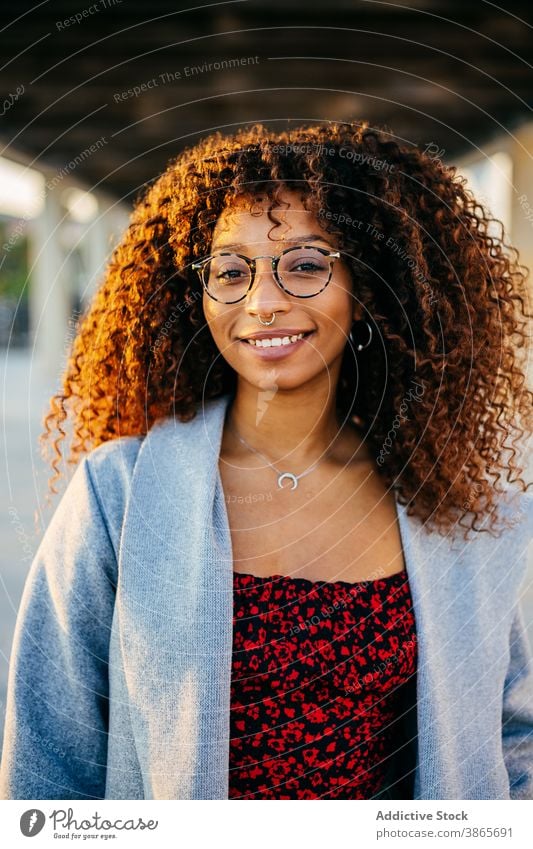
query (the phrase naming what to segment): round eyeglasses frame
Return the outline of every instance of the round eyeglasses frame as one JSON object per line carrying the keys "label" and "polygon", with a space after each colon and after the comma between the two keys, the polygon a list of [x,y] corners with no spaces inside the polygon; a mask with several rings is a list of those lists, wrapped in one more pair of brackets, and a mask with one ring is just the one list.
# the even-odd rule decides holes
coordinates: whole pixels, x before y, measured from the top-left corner
{"label": "round eyeglasses frame", "polygon": [[[203,286],[208,296],[219,303],[230,304],[244,300],[254,285],[256,274],[256,260],[262,258],[271,258],[271,268],[278,286],[289,295],[300,298],[307,298],[314,297],[322,292],[330,282],[334,263],[330,263],[328,279],[319,291],[309,295],[301,295],[292,292],[284,286],[278,275],[278,265],[281,257],[293,251],[305,249],[317,251],[323,255],[335,259],[340,258],[340,252],[311,245],[289,247],[276,256],[268,255],[260,255],[252,258],[232,251],[222,251],[204,258],[191,264],[191,268],[197,271]],[[221,301],[209,292],[205,275],[205,266],[216,256],[237,256],[246,262],[250,270],[250,283],[245,293],[234,301]]]}

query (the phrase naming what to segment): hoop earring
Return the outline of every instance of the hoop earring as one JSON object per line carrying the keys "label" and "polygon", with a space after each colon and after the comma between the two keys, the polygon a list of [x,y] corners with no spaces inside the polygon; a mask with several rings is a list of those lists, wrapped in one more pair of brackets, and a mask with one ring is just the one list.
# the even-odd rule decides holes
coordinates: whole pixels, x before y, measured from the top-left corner
{"label": "hoop earring", "polygon": [[353,337],[353,325],[349,335],[349,339],[352,345],[355,346],[358,352],[363,350],[368,347],[371,343],[373,334],[372,329],[368,322],[364,321],[364,324],[368,327],[369,336],[368,341],[363,345],[359,343],[356,343]]}

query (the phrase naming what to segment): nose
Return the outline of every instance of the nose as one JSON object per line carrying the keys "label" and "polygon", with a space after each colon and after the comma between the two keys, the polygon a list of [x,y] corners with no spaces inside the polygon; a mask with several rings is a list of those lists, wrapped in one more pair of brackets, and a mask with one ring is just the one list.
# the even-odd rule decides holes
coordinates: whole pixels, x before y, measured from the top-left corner
{"label": "nose", "polygon": [[247,311],[252,314],[266,315],[275,311],[282,311],[288,307],[289,303],[288,295],[279,286],[272,269],[271,257],[256,257],[256,263],[255,278],[251,289],[247,294],[245,301]]}

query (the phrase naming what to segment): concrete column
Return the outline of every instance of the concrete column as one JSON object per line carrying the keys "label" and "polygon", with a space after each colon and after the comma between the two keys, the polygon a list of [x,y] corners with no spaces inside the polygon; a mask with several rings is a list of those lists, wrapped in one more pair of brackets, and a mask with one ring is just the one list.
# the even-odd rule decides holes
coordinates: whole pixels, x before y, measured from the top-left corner
{"label": "concrete column", "polygon": [[533,276],[533,122],[528,122],[515,132],[515,140],[512,145],[512,153],[514,168],[514,173],[511,215],[511,229],[513,242],[520,252],[521,262],[530,268]]}
{"label": "concrete column", "polygon": [[[509,198],[503,209],[497,209],[493,211],[508,227],[507,235],[513,245],[519,250],[521,262],[533,270],[533,121],[528,121],[509,133],[502,133],[482,146],[482,151],[473,151],[457,160],[460,171],[487,162],[486,158],[502,152],[510,157],[512,164],[511,172],[508,176],[509,190]],[[481,170],[485,171],[485,179],[489,200],[491,193],[491,171],[483,166]]]}
{"label": "concrete column", "polygon": [[119,241],[127,225],[128,219],[128,210],[116,204],[114,200],[100,194],[98,198],[99,208],[96,218],[88,225],[87,235],[85,240],[88,274],[86,285],[82,294],[84,304],[88,303],[102,283],[106,266],[115,246]]}
{"label": "concrete column", "polygon": [[53,381],[57,378],[65,344],[65,331],[67,327],[70,308],[70,300],[61,266],[64,258],[60,237],[61,220],[64,213],[60,200],[61,186],[46,189],[43,210],[39,216],[28,223],[29,241],[30,287],[29,295],[30,335],[32,350],[32,358],[38,363],[44,377]]}

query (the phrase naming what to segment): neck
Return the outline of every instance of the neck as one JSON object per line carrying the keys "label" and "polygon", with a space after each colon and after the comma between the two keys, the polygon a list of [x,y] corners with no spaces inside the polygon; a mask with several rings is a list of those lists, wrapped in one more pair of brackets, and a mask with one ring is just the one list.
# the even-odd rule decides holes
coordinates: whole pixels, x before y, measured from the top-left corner
{"label": "neck", "polygon": [[286,464],[291,463],[296,467],[304,466],[313,462],[339,444],[343,427],[335,408],[335,394],[329,385],[322,390],[310,392],[304,389],[260,389],[250,384],[239,382],[236,394],[228,409],[222,444],[222,450],[234,456],[253,456],[253,452],[240,442],[234,431],[251,446],[275,464],[282,461]]}

